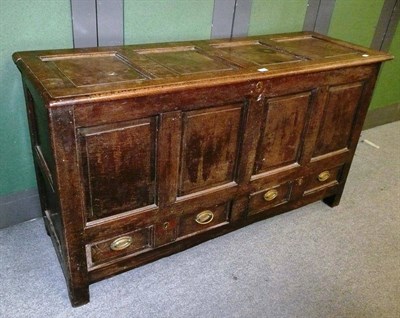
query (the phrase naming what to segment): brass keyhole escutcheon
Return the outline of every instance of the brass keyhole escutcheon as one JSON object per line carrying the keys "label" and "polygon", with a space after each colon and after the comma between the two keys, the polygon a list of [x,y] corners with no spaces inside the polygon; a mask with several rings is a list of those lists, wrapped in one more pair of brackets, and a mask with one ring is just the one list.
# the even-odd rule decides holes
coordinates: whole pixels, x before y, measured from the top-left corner
{"label": "brass keyhole escutcheon", "polygon": [[268,190],[266,193],[265,192],[263,197],[265,201],[270,201],[274,200],[277,196],[278,195],[278,191],[275,189],[270,189],[272,190]]}
{"label": "brass keyhole escutcheon", "polygon": [[163,227],[166,231],[167,230],[169,226],[169,222],[165,222],[163,223]]}
{"label": "brass keyhole escutcheon", "polygon": [[328,171],[325,171],[321,172],[318,176],[318,180],[321,182],[323,182],[329,179],[330,177],[330,172]]}
{"label": "brass keyhole escutcheon", "polygon": [[115,251],[117,251],[122,250],[127,248],[132,244],[133,240],[131,236],[124,236],[114,240],[110,245],[110,248]]}
{"label": "brass keyhole escutcheon", "polygon": [[195,220],[198,224],[202,224],[202,225],[210,223],[213,220],[214,216],[213,212],[209,210],[205,210],[197,214]]}

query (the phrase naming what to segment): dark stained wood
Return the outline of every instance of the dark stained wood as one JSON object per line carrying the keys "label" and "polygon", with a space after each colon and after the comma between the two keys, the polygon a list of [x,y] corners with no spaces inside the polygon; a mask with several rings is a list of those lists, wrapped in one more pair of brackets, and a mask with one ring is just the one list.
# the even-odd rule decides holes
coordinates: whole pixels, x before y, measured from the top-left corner
{"label": "dark stained wood", "polygon": [[[191,87],[207,87],[211,77],[215,84],[221,85],[242,82],[256,77],[265,78],[280,76],[286,73],[297,74],[303,74],[324,69],[331,70],[337,68],[337,63],[347,67],[379,62],[391,58],[387,54],[359,47],[343,42],[331,39],[319,34],[307,32],[300,33],[250,37],[245,40],[267,44],[274,51],[298,57],[301,61],[293,63],[282,63],[268,64],[269,72],[260,73],[258,69],[260,65],[253,67],[248,66],[240,67],[233,60],[229,66],[230,70],[221,73],[222,66],[216,66],[226,64],[227,59],[217,60],[211,56],[218,57],[224,55],[224,48],[220,49],[217,45],[228,42],[224,40],[180,42],[161,44],[136,45],[121,47],[25,52],[18,52],[13,55],[14,60],[21,69],[28,73],[33,73],[37,76],[37,80],[51,97],[59,100],[52,100],[51,105],[74,104],[78,101],[100,101],[153,94],[169,91],[187,89]],[[149,79],[141,81],[136,79],[104,82],[104,77],[94,71],[87,73],[87,77],[93,85],[74,86],[69,80],[65,81],[65,76],[54,67],[53,59],[75,56],[81,57],[86,56],[88,64],[93,59],[118,54],[118,61],[122,59]],[[155,77],[150,75],[154,69],[165,68],[162,56],[165,50],[166,60],[170,60],[168,56],[174,51],[179,51],[189,46],[191,54],[196,56],[196,60],[192,63],[184,62],[193,68],[194,73],[171,75],[176,67],[179,70],[179,59],[174,59],[178,64],[172,67],[165,77],[162,73]],[[160,55],[159,62],[147,57],[139,52],[149,52],[145,50],[150,50]],[[213,64],[210,70],[198,72],[202,68],[202,64],[206,65]],[[96,79],[100,80],[99,85],[95,85]],[[142,63],[144,59],[153,63]],[[238,42],[244,39],[234,39]],[[60,99],[67,96],[69,99]],[[253,56],[256,61],[260,59]],[[29,68],[24,67],[29,64]],[[67,68],[62,71],[67,72]]]}
{"label": "dark stained wood", "polygon": [[178,191],[179,169],[179,160],[182,135],[181,128],[182,130],[182,113],[178,111],[179,112],[171,112],[160,114],[160,120],[157,153],[158,201],[158,203],[161,208],[172,205],[176,200]]}
{"label": "dark stained wood", "polygon": [[89,297],[87,261],[83,238],[85,220],[82,194],[84,190],[81,181],[80,167],[78,159],[77,142],[75,138],[75,130],[73,116],[73,109],[69,107],[64,108],[52,109],[50,113],[50,132],[53,142],[52,144],[56,167],[57,178],[56,179],[56,194],[58,198],[59,212],[63,228],[62,237],[60,241],[65,243],[55,248],[61,249],[59,256],[64,262],[64,272],[68,287],[69,295],[72,305],[76,306],[89,302]]}
{"label": "dark stained wood", "polygon": [[[332,206],[339,204],[381,62],[388,60],[391,56],[313,33],[306,33],[259,36],[230,40],[195,41],[102,48],[24,52],[14,53],[13,58],[22,74],[37,178],[46,229],[52,240],[65,275],[72,306],[79,306],[89,301],[89,284],[182,250],[251,223],[321,200]],[[321,172],[330,173],[326,180],[321,180]]]}
{"label": "dark stained wood", "polygon": [[178,220],[178,216],[169,216],[168,218],[162,219],[155,225],[155,238],[154,236],[155,244],[153,244],[157,247],[165,245],[171,243],[175,241],[177,237]]}
{"label": "dark stained wood", "polygon": [[115,54],[100,54],[96,56],[74,55],[70,57],[67,56],[44,59],[48,63],[54,63],[55,67],[74,85],[78,87],[83,86],[104,84],[116,82],[121,82],[146,78],[127,63],[122,58]]}
{"label": "dark stained wood", "polygon": [[[250,194],[249,208],[248,206],[249,211],[249,215],[253,215],[253,214],[261,212],[271,208],[288,202],[290,198],[292,186],[292,181],[287,183],[278,185],[273,187],[267,188],[257,192]],[[263,197],[270,191],[276,191],[276,197],[269,201],[268,201]]]}
{"label": "dark stained wood", "polygon": [[185,113],[183,122],[182,152],[179,194],[184,195],[232,181],[234,180],[239,148],[242,105],[239,104],[220,107],[198,111]]}
{"label": "dark stained wood", "polygon": [[286,166],[297,162],[300,154],[300,148],[309,114],[309,110],[311,95],[310,91],[305,93],[285,96],[271,99],[266,101],[267,106],[266,115],[262,129],[263,131],[259,143],[254,171],[255,174]]}
{"label": "dark stained wood", "polygon": [[[48,138],[45,138],[45,142],[41,142],[39,128],[40,126],[42,131],[48,128],[47,112],[40,97],[32,95],[28,87],[27,87],[30,83],[26,79],[22,81],[28,120],[33,158],[35,163],[35,170],[40,202],[42,209],[42,215],[46,224],[46,232],[54,240],[55,245],[60,246],[59,238],[63,238],[61,234],[62,228],[59,215],[56,211],[60,210],[56,208],[54,204],[55,190],[53,176],[48,166],[48,162],[53,162],[53,159],[49,157],[45,160],[40,145],[44,145],[48,147],[50,144]],[[45,211],[53,211],[49,214],[52,220],[48,220]],[[53,238],[52,235],[52,231],[49,230],[50,226],[50,221],[53,225]],[[39,125],[43,123],[44,121],[45,125]],[[49,135],[47,130],[47,136]]]}
{"label": "dark stained wood", "polygon": [[364,90],[359,102],[358,111],[355,117],[348,146],[349,150],[349,154],[347,162],[345,163],[341,172],[341,181],[342,185],[335,194],[330,195],[332,196],[327,196],[323,199],[325,203],[332,207],[336,206],[339,204],[344,188],[345,183],[351,166],[351,162],[354,156],[356,148],[367,113],[368,108],[378,76],[378,73],[380,68],[380,64],[378,64],[370,78],[365,82]]}
{"label": "dark stained wood", "polygon": [[239,184],[246,185],[248,184],[253,173],[257,149],[257,143],[259,139],[262,122],[262,116],[259,115],[263,113],[263,106],[265,98],[265,92],[266,90],[262,81],[254,82],[251,88],[251,96],[246,101],[246,105],[243,130],[247,132],[243,137],[242,147],[241,152],[242,154],[239,159],[238,178],[237,177]]}
{"label": "dark stained wood", "polygon": [[137,121],[80,129],[81,143],[82,164],[86,194],[87,219],[91,220],[129,210],[140,208],[155,203],[155,139],[156,127],[155,118],[150,118]]}
{"label": "dark stained wood", "polygon": [[[204,231],[227,224],[228,223],[229,203],[224,204],[209,206],[205,206],[192,212],[187,213],[180,218],[178,233],[178,237],[183,237],[192,236]],[[210,215],[211,222],[203,224],[196,223],[196,218],[200,213],[204,213],[206,211],[212,215],[212,220]]]}
{"label": "dark stained wood", "polygon": [[[87,245],[88,255],[88,265],[89,269],[105,262],[111,262],[117,259],[124,257],[128,255],[135,255],[153,246],[152,239],[152,226],[147,228],[140,229],[130,232],[124,233],[118,237],[114,237],[100,242],[96,242],[92,244]],[[132,237],[132,244],[126,248],[121,250],[113,250],[110,246],[112,242],[119,238],[123,238],[124,237]]]}
{"label": "dark stained wood", "polygon": [[234,223],[230,223],[220,227],[212,228],[206,231],[201,232],[196,235],[183,239],[178,240],[172,244],[165,245],[158,248],[129,259],[123,259],[107,267],[100,268],[89,272],[90,281],[95,282],[101,280],[110,275],[110,272],[114,274],[120,273],[128,270],[151,262],[155,259],[161,258],[194,246],[208,240],[222,235],[247,225],[297,208],[333,195],[338,189],[334,187],[332,188],[328,188],[324,191],[318,192],[303,198],[300,200],[290,201],[286,204],[280,205],[251,216],[245,220]]}
{"label": "dark stained wood", "polygon": [[330,87],[328,93],[328,100],[325,106],[324,112],[321,123],[316,146],[315,147],[313,157],[315,157],[342,149],[347,148],[354,119],[354,114],[356,113],[363,88],[362,83],[354,83],[338,86]]}
{"label": "dark stained wood", "polygon": [[[338,184],[340,180],[340,174],[342,166],[329,169],[321,170],[314,174],[310,175],[305,178],[303,187],[304,189],[304,195],[307,195],[314,192],[319,191],[327,187],[333,186]],[[318,177],[321,173],[325,173],[323,172],[327,172],[329,173],[329,177],[325,180],[321,181]]]}

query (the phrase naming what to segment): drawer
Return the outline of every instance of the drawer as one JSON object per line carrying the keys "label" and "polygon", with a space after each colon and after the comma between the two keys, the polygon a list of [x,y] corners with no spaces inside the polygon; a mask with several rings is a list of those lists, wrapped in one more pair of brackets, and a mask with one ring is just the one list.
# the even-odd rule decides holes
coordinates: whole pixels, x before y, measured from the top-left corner
{"label": "drawer", "polygon": [[127,256],[135,255],[144,252],[153,246],[153,225],[148,227],[144,228],[122,234],[116,237],[86,245],[86,247],[88,258],[88,266],[89,268],[108,262],[118,260]]}
{"label": "drawer", "polygon": [[264,189],[260,191],[254,193],[250,195],[249,206],[249,215],[252,215],[261,212],[265,210],[285,203],[289,201],[291,193],[292,186],[292,182],[288,182],[286,183]]}
{"label": "drawer", "polygon": [[178,236],[183,237],[192,235],[217,227],[228,224],[229,213],[230,203],[223,203],[225,204],[216,205],[197,209],[182,216],[179,221]]}
{"label": "drawer", "polygon": [[316,173],[309,176],[305,178],[304,189],[304,195],[306,195],[319,191],[323,190],[327,188],[338,184],[340,180],[342,166],[329,169],[321,169]]}

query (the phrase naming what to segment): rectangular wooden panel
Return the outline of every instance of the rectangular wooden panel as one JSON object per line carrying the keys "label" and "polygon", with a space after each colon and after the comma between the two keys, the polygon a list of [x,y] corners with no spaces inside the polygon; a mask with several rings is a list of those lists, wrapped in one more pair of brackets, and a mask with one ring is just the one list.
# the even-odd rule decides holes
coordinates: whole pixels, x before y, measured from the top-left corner
{"label": "rectangular wooden panel", "polygon": [[265,117],[261,135],[258,146],[257,155],[254,170],[254,174],[261,173],[293,164],[298,160],[301,148],[301,143],[305,130],[308,118],[309,108],[311,104],[311,92],[305,92],[305,93],[290,95],[267,100]]}
{"label": "rectangular wooden panel", "polygon": [[354,50],[337,44],[332,42],[321,39],[311,36],[298,36],[300,37],[280,38],[275,40],[281,47],[291,52],[312,58],[324,58],[328,57],[346,55],[359,54],[359,51]]}
{"label": "rectangular wooden panel", "polygon": [[173,73],[182,75],[187,74],[207,72],[227,70],[233,69],[233,66],[223,62],[222,60],[218,60],[206,55],[194,47],[176,47],[160,49],[156,49],[140,50],[135,52],[143,55],[148,58],[161,65]]}
{"label": "rectangular wooden panel", "polygon": [[155,167],[156,117],[136,121],[113,124],[80,129],[81,154],[85,188],[87,213],[87,219],[92,220],[126,211],[140,208],[155,203]]}
{"label": "rectangular wooden panel", "polygon": [[272,47],[258,41],[244,41],[242,42],[225,42],[213,46],[224,53],[224,57],[231,59],[234,58],[243,60],[251,64],[256,65],[264,65],[274,63],[279,63],[291,61],[298,61],[302,59],[288,53],[278,51]]}
{"label": "rectangular wooden panel", "polygon": [[147,78],[140,73],[131,65],[118,55],[113,53],[101,53],[103,54],[82,55],[65,55],[61,57],[46,57],[42,58],[45,62],[54,64],[62,74],[72,82],[76,87],[112,83],[131,81],[134,80],[145,79]]}
{"label": "rectangular wooden panel", "polygon": [[347,148],[354,119],[354,115],[358,107],[359,101],[362,95],[363,87],[363,83],[351,83],[353,84],[348,84],[330,87],[327,101],[324,108],[324,112],[322,117],[319,131],[313,155],[315,157],[343,149]]}
{"label": "rectangular wooden panel", "polygon": [[235,177],[239,148],[239,136],[241,124],[242,112],[242,104],[233,105],[211,108],[205,110],[188,112],[184,113],[181,164],[179,194],[184,195],[216,186],[233,181]]}

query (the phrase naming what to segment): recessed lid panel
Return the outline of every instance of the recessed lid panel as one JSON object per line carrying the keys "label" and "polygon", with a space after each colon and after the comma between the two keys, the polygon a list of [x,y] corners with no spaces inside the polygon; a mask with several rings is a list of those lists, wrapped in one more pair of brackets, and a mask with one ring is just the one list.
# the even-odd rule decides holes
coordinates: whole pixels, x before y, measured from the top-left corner
{"label": "recessed lid panel", "polygon": [[310,36],[300,36],[302,37],[297,37],[274,39],[270,39],[275,42],[276,42],[278,46],[290,52],[296,52],[296,53],[313,59],[322,58],[345,55],[354,54],[358,54],[361,53],[348,47],[345,47],[328,41]]}
{"label": "recessed lid panel", "polygon": [[106,54],[66,55],[60,56],[46,57],[42,57],[42,61],[49,63],[53,63],[59,71],[77,87],[113,83],[121,82],[142,80],[146,78],[120,57],[117,54],[110,53]]}
{"label": "recessed lid panel", "polygon": [[216,48],[224,53],[227,59],[234,58],[238,58],[246,61],[251,63],[255,65],[262,65],[279,63],[297,61],[301,60],[301,58],[289,53],[279,51],[265,44],[258,41],[246,41],[242,42],[229,42],[216,45],[212,46]]}
{"label": "recessed lid panel", "polygon": [[182,75],[209,72],[228,70],[232,70],[233,66],[211,57],[200,51],[194,47],[173,47],[171,48],[139,50],[135,52],[140,54],[162,66],[174,73],[178,75]]}

